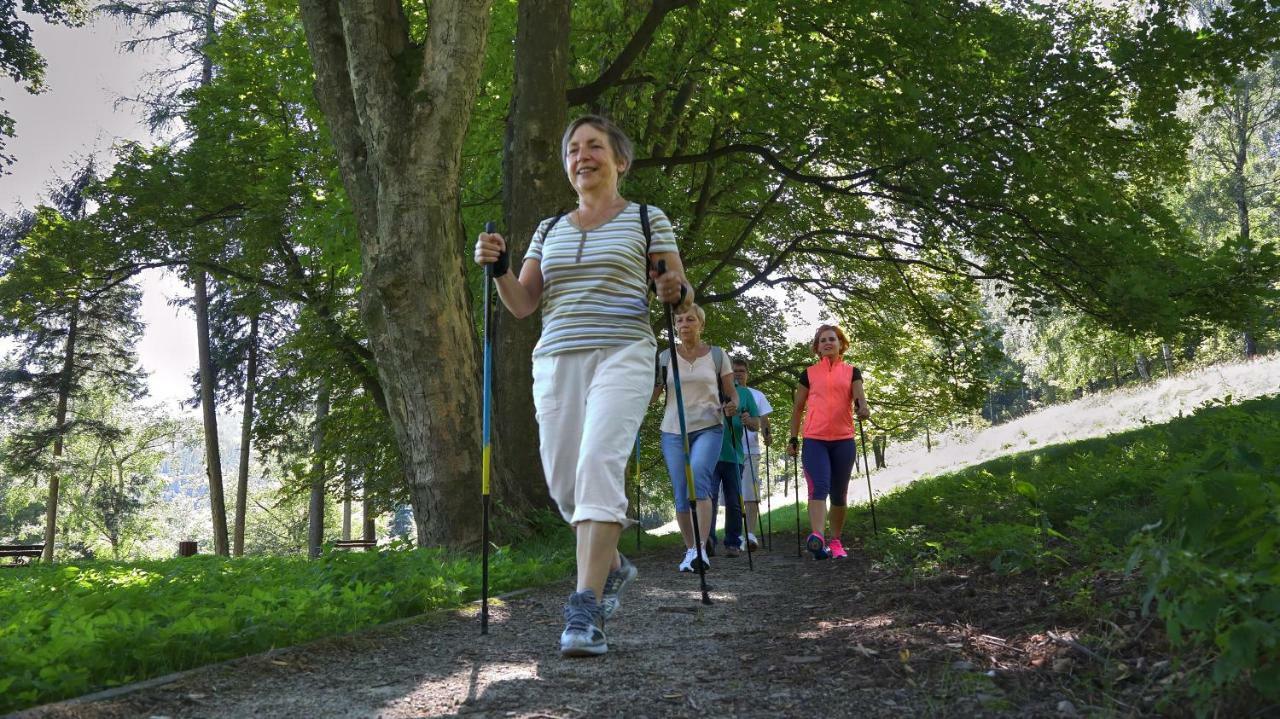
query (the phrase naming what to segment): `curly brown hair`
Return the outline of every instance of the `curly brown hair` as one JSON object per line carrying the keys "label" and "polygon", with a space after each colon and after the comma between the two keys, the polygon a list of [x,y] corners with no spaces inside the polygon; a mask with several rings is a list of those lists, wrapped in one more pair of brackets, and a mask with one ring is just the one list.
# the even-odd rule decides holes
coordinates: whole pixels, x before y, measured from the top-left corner
{"label": "curly brown hair", "polygon": [[815,333],[814,338],[811,344],[811,350],[815,355],[819,354],[818,345],[819,339],[824,332],[829,331],[834,331],[839,342],[839,354],[842,355],[847,351],[850,343],[847,337],[838,326],[825,324],[819,327]]}

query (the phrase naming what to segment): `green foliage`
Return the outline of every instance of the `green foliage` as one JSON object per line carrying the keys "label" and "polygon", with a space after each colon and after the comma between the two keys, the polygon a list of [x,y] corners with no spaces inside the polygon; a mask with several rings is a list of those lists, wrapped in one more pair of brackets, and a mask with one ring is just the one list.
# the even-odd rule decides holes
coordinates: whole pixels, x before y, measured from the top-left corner
{"label": "green foliage", "polygon": [[[1010,456],[947,475],[920,480],[877,501],[877,515],[883,531],[868,541],[869,548],[885,565],[916,573],[978,563],[997,573],[1037,572],[1051,577],[1073,572],[1140,568],[1147,581],[1146,605],[1164,621],[1171,642],[1182,654],[1186,678],[1176,689],[1195,698],[1203,710],[1240,693],[1246,686],[1275,701],[1280,657],[1280,566],[1276,554],[1280,532],[1280,396],[1230,406],[1220,401],[1171,423]],[[870,522],[864,506],[850,511],[853,528]],[[1087,597],[1076,597],[1074,609],[1088,611]]]}
{"label": "green foliage", "polygon": [[[373,553],[328,552],[319,559],[259,557],[230,560],[210,556],[130,563],[90,562],[57,566],[37,566],[0,574],[0,711],[6,711],[242,655],[352,631],[394,619],[460,606],[478,597],[480,578],[479,558],[436,549],[391,549]],[[491,593],[499,593],[560,578],[573,566],[571,535],[561,527],[559,533],[498,551],[490,558]]]}

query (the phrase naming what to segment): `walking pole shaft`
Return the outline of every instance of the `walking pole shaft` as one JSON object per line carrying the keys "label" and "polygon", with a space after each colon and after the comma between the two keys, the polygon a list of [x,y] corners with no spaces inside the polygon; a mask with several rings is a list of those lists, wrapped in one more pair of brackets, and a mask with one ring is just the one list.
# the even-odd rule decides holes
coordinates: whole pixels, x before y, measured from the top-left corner
{"label": "walking pole shaft", "polygon": [[[489,576],[491,445],[491,424],[493,369],[492,307],[491,296],[494,281],[492,263],[485,266],[483,310],[484,316],[483,390],[482,405],[482,585],[481,634],[488,634],[489,612]],[[491,234],[497,230],[494,222],[487,222],[484,231]]]}
{"label": "walking pole shaft", "polygon": [[[711,605],[711,601],[705,575],[705,564],[702,560],[703,548],[697,510],[696,488],[691,465],[690,448],[684,410],[680,379],[678,359],[675,346],[675,334],[672,305],[663,303],[669,342],[669,357],[677,407],[677,411],[684,453],[684,468],[694,534],[696,553],[694,562],[698,570],[701,593],[701,602],[705,605]],[[659,260],[657,264],[658,274],[666,274],[665,261]]]}
{"label": "walking pole shaft", "polygon": [[876,518],[869,466],[867,462],[866,447],[866,436],[864,426],[861,420],[858,420],[858,426],[862,442],[862,450],[863,464],[866,476],[870,511],[873,524],[873,533],[878,534],[878,524]]}
{"label": "walking pole shaft", "polygon": [[[767,509],[768,517],[768,530],[767,535],[768,549],[772,551],[772,510],[771,506],[772,488],[770,462],[769,444],[765,441],[764,449],[766,476]],[[762,434],[761,441],[764,439]]]}
{"label": "walking pole shaft", "polygon": [[640,521],[641,517],[641,474],[640,470],[641,454],[641,439],[639,434],[637,434],[635,446],[635,482],[636,526],[635,530],[636,536],[636,549],[638,553],[641,546],[641,538],[642,530]]}

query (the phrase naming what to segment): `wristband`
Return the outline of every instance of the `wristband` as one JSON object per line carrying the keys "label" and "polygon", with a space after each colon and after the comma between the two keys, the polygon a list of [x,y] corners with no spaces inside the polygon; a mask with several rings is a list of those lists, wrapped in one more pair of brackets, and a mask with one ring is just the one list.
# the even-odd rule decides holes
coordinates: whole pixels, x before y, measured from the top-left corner
{"label": "wristband", "polygon": [[504,251],[499,254],[498,259],[492,265],[491,276],[495,279],[504,275],[509,271],[510,264],[510,260],[508,252]]}

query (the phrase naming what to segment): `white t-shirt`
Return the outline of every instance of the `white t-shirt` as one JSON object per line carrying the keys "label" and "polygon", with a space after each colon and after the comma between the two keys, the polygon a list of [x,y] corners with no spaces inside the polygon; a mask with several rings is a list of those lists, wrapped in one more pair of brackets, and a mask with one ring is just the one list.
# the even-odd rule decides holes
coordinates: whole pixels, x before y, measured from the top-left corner
{"label": "white t-shirt", "polygon": [[[721,405],[719,399],[719,380],[716,374],[715,362],[712,351],[708,351],[705,355],[698,357],[691,363],[677,352],[681,383],[681,391],[685,412],[686,428],[689,433],[721,424]],[[661,432],[676,434],[680,432],[679,421],[674,393],[675,389],[672,370],[669,364],[666,368],[666,407],[661,426]],[[729,362],[724,361],[724,376],[732,376],[732,369]]]}
{"label": "white t-shirt", "polygon": [[[764,394],[759,390],[752,388],[747,388],[752,394],[757,406],[760,418],[766,416],[772,412],[772,408]],[[759,456],[762,452],[759,443],[758,433],[749,429],[747,430],[748,440],[748,454]]]}

